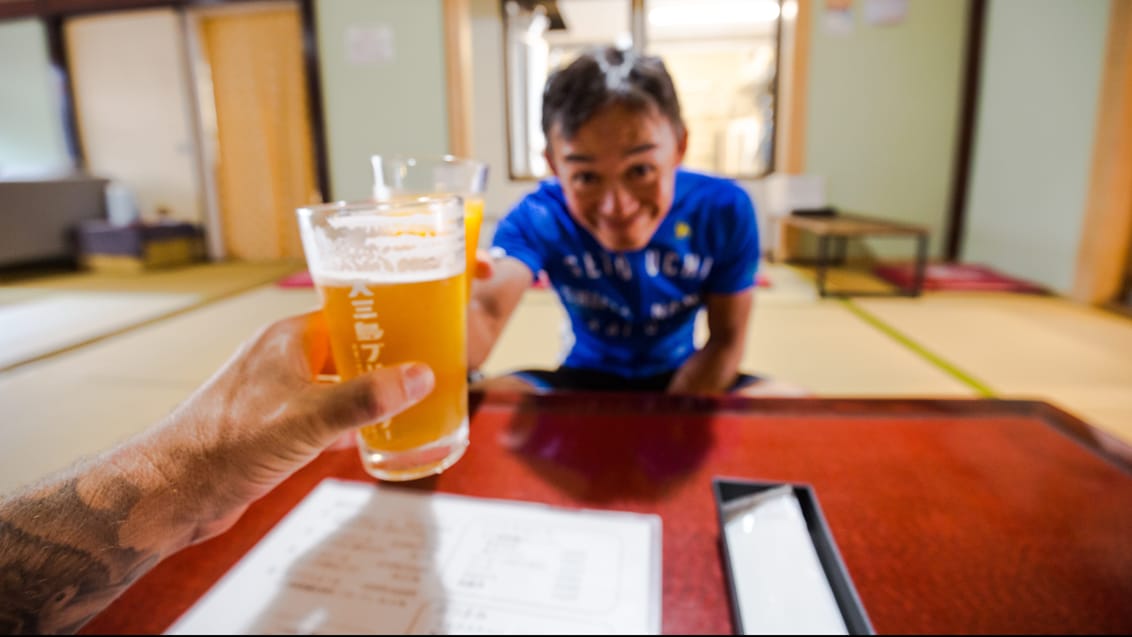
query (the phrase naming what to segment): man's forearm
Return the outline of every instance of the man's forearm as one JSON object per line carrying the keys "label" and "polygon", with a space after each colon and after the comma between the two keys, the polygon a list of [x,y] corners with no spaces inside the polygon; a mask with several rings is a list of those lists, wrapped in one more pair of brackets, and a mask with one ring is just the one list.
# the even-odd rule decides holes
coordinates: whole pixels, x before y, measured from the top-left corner
{"label": "man's forearm", "polygon": [[501,256],[493,259],[491,278],[474,281],[467,312],[468,346],[468,369],[478,369],[488,357],[525,291],[529,288],[532,278],[531,269],[523,262],[511,257]]}
{"label": "man's forearm", "polygon": [[677,371],[668,388],[669,393],[715,393],[728,391],[737,376],[741,349],[721,340],[709,340],[702,348],[694,353]]}
{"label": "man's forearm", "polygon": [[468,367],[473,370],[479,368],[488,357],[498,337],[498,329],[495,320],[480,301],[473,298],[469,304],[467,320],[468,356]]}
{"label": "man's forearm", "polygon": [[119,594],[165,556],[191,542],[195,524],[192,519],[175,520],[161,512],[178,507],[156,506],[155,498],[177,497],[167,492],[161,472],[148,465],[143,455],[125,453],[118,449],[84,461],[56,477],[0,501],[0,633],[72,633],[116,598]]}

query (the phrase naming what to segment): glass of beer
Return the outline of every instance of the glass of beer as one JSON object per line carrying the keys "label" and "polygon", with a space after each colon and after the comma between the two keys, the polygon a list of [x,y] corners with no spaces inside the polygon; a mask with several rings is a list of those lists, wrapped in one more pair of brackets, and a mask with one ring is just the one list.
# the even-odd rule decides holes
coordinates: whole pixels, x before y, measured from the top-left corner
{"label": "glass of beer", "polygon": [[454,195],[397,197],[386,201],[342,202],[309,206],[296,209],[307,264],[319,294],[330,333],[333,360],[342,381],[383,366],[412,361],[424,362],[433,369],[436,380],[434,391],[420,403],[391,419],[363,427],[358,431],[358,446],[365,471],[384,481],[410,480],[441,472],[461,458],[468,443],[468,420],[464,206],[462,199]]}
{"label": "glass of beer", "polygon": [[467,283],[469,292],[474,275],[477,250],[485,205],[484,200],[488,175],[488,165],[481,161],[449,155],[415,157],[395,155],[371,155],[374,184],[373,195],[378,201],[405,194],[455,194],[464,198],[465,212],[466,261]]}

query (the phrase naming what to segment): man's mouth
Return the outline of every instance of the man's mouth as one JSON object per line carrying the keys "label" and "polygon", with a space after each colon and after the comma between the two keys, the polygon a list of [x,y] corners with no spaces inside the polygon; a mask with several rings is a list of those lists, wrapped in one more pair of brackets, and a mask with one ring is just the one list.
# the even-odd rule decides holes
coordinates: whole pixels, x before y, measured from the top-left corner
{"label": "man's mouth", "polygon": [[644,217],[643,211],[624,217],[602,217],[599,221],[600,225],[614,231],[622,232],[631,229],[638,221]]}

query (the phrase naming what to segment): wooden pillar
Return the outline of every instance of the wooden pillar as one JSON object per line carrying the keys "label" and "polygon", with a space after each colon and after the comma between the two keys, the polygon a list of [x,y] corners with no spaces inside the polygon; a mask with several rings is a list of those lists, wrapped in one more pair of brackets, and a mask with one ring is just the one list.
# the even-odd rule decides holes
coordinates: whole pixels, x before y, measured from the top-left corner
{"label": "wooden pillar", "polygon": [[1069,296],[1084,303],[1097,304],[1113,301],[1120,292],[1132,242],[1132,0],[1110,0],[1110,15],[1092,158],[1092,168],[1080,243],[1074,284]]}
{"label": "wooden pillar", "polygon": [[472,71],[471,30],[468,0],[443,0],[443,7],[445,42],[445,60],[447,95],[449,153],[463,157],[471,157],[473,153],[471,134],[472,118],[472,95],[471,91]]}

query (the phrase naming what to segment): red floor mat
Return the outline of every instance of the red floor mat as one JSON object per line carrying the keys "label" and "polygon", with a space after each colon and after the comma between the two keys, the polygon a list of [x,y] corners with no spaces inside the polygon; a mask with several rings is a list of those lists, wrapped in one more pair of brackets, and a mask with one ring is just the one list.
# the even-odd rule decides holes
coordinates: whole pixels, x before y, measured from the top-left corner
{"label": "red floor mat", "polygon": [[290,288],[308,288],[313,286],[313,282],[309,272],[304,270],[281,278],[276,283],[277,287]]}
{"label": "red floor mat", "polygon": [[[986,266],[968,264],[939,263],[926,265],[924,289],[935,291],[989,291],[1046,294],[1048,290],[1036,284],[1004,275]],[[874,270],[875,275],[897,286],[910,286],[914,276],[914,263],[877,266]]]}

